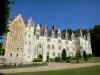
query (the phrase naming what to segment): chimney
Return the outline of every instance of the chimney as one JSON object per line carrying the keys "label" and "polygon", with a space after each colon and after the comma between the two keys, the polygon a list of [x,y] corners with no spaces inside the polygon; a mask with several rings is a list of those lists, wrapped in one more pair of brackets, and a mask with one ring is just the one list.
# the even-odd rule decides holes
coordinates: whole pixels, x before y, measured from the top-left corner
{"label": "chimney", "polygon": [[44,25],[43,28],[44,31],[46,29],[46,25]]}
{"label": "chimney", "polygon": [[45,28],[48,30],[48,27]]}
{"label": "chimney", "polygon": [[55,29],[55,27],[53,25],[52,28],[53,32]]}
{"label": "chimney", "polygon": [[82,33],[82,29],[79,29],[79,32]]}
{"label": "chimney", "polygon": [[42,24],[40,24],[40,29],[42,29]]}

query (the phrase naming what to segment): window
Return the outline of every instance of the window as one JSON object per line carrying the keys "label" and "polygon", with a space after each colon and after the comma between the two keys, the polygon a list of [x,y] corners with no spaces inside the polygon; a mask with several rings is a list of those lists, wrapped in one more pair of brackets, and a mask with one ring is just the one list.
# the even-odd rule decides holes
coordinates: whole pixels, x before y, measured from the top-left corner
{"label": "window", "polygon": [[25,43],[26,45],[26,40]]}
{"label": "window", "polygon": [[21,48],[21,51],[23,51],[23,48]]}
{"label": "window", "polygon": [[50,49],[50,45],[47,45],[47,48]]}
{"label": "window", "polygon": [[38,28],[37,31],[38,32],[40,32]]}
{"label": "window", "polygon": [[22,35],[21,34],[21,32],[18,32],[18,36]]}
{"label": "window", "polygon": [[21,22],[20,24],[19,22],[19,26],[22,26]]}
{"label": "window", "polygon": [[29,30],[31,30],[31,27],[29,27]]}
{"label": "window", "polygon": [[47,52],[47,56],[49,56],[49,52]]}
{"label": "window", "polygon": [[37,34],[36,39],[39,40],[39,35],[38,36]]}
{"label": "window", "polygon": [[61,46],[59,46],[59,50],[61,50]]}
{"label": "window", "polygon": [[17,50],[18,52],[19,48],[17,48]]}
{"label": "window", "polygon": [[61,43],[61,40],[58,40],[58,43]]}
{"label": "window", "polygon": [[26,31],[25,33],[25,37],[27,35]]}
{"label": "window", "polygon": [[19,43],[19,40],[17,40],[17,43]]}
{"label": "window", "polygon": [[66,41],[66,44],[68,44],[68,41]]}
{"label": "window", "polygon": [[31,42],[28,43],[31,45]]}
{"label": "window", "polygon": [[74,52],[75,51],[75,47],[73,47]]}
{"label": "window", "polygon": [[12,57],[12,53],[10,53],[10,57]]}
{"label": "window", "polygon": [[41,44],[39,44],[38,47],[41,48]]}
{"label": "window", "polygon": [[60,33],[58,33],[58,37],[60,37]]}
{"label": "window", "polygon": [[47,42],[50,42],[50,38],[47,38]]}
{"label": "window", "polygon": [[54,36],[54,33],[52,33],[52,36]]}
{"label": "window", "polygon": [[52,49],[54,49],[54,45],[52,45]]}
{"label": "window", "polygon": [[15,35],[16,31],[17,30],[12,30],[12,34]]}
{"label": "window", "polygon": [[58,57],[60,57],[60,53],[58,53]]}
{"label": "window", "polygon": [[67,50],[69,50],[69,48],[67,46]]}
{"label": "window", "polygon": [[18,57],[18,54],[16,54],[16,57]]}
{"label": "window", "polygon": [[53,56],[55,56],[55,52],[53,52]]}
{"label": "window", "polygon": [[14,43],[14,40],[12,38],[12,43]]}
{"label": "window", "polygon": [[73,46],[75,44],[73,41]]}
{"label": "window", "polygon": [[86,41],[85,44],[86,46]]}
{"label": "window", "polygon": [[30,38],[30,33],[29,36]]}

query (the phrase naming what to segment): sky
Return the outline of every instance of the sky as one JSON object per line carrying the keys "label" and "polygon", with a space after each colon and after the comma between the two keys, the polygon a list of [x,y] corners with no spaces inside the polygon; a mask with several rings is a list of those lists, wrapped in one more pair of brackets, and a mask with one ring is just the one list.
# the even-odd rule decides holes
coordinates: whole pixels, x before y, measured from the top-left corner
{"label": "sky", "polygon": [[43,24],[47,26],[49,28],[50,28],[54,25],[56,29],[60,28],[61,30],[65,29],[69,29],[69,28],[74,30],[76,29],[83,28],[81,29],[86,29],[93,28],[95,24],[100,24],[100,0],[15,0],[15,3],[10,5],[12,6],[11,7],[10,18],[13,18],[19,14],[21,14],[23,19],[26,20],[28,20],[30,16],[31,16],[36,25],[39,24]]}
{"label": "sky", "polygon": [[51,25],[55,25],[56,30],[57,29],[60,28],[61,30],[65,29],[69,29],[70,28],[75,30],[76,29],[81,28],[85,29],[92,28],[95,26],[93,25],[100,24],[100,0],[15,0],[15,4],[11,5],[11,10],[10,17],[13,18],[19,14],[21,14],[23,19],[26,20],[28,20],[30,16],[31,16],[36,25],[42,23],[40,24],[44,24],[50,28],[53,26]]}

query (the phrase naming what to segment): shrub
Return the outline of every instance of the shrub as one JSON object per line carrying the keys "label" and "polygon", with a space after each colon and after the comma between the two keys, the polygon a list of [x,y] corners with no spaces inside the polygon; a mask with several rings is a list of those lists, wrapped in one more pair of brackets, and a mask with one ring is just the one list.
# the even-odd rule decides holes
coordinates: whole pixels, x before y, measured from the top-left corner
{"label": "shrub", "polygon": [[86,51],[84,49],[83,53],[84,61],[87,61],[88,59],[88,57]]}
{"label": "shrub", "polygon": [[59,57],[55,57],[55,61],[58,62],[62,59]]}
{"label": "shrub", "polygon": [[95,57],[94,54],[88,54],[88,58]]}
{"label": "shrub", "polygon": [[50,58],[50,61],[52,61],[52,58]]}
{"label": "shrub", "polygon": [[63,61],[67,60],[66,59],[66,50],[64,48],[61,55]]}
{"label": "shrub", "polygon": [[73,60],[76,60],[76,57],[73,57]]}
{"label": "shrub", "polygon": [[70,56],[66,57],[67,62],[70,63],[70,57],[68,57]]}
{"label": "shrub", "polygon": [[42,59],[38,58],[34,58],[33,62],[42,62]]}
{"label": "shrub", "polygon": [[47,56],[47,63],[49,60],[49,56]]}

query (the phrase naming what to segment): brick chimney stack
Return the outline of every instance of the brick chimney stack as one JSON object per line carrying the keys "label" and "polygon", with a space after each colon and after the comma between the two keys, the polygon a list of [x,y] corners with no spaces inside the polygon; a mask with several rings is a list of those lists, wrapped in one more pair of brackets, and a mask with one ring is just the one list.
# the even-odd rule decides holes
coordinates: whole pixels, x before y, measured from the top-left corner
{"label": "brick chimney stack", "polygon": [[40,24],[40,28],[42,29],[42,24]]}
{"label": "brick chimney stack", "polygon": [[44,25],[43,28],[44,31],[46,29],[46,25]]}
{"label": "brick chimney stack", "polygon": [[82,33],[82,29],[79,29],[79,32]]}
{"label": "brick chimney stack", "polygon": [[55,31],[55,27],[53,26],[52,25],[52,30]]}

